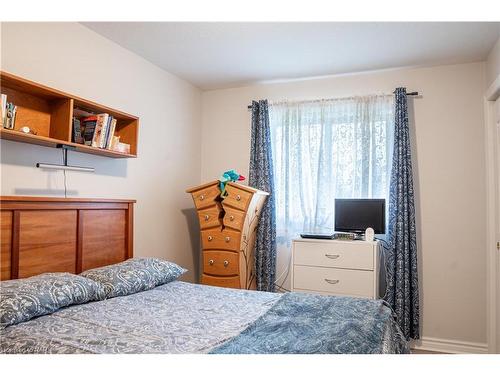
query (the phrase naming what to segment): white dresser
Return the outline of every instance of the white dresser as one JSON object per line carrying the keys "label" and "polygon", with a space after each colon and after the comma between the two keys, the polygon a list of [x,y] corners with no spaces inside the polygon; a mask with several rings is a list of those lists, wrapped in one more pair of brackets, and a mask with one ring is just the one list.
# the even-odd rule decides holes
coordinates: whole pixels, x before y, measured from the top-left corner
{"label": "white dresser", "polygon": [[297,239],[292,242],[292,291],[314,292],[321,294],[349,296],[371,298],[378,298],[378,286],[379,264],[378,259],[379,245],[377,241],[369,242],[363,241],[331,240]]}

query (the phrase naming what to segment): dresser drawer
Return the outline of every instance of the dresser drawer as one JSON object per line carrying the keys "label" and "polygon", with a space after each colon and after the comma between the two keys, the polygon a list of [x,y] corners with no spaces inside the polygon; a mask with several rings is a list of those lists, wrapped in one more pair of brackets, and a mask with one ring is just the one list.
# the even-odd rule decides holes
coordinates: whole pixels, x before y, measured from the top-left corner
{"label": "dresser drawer", "polygon": [[235,209],[229,207],[225,207],[225,215],[223,219],[223,222],[226,227],[234,229],[240,231],[242,230],[246,214],[245,212]]}
{"label": "dresser drawer", "polygon": [[206,188],[196,191],[192,193],[192,197],[195,205],[197,209],[200,209],[212,206],[216,203],[216,199],[220,196],[220,191],[217,183]]}
{"label": "dresser drawer", "polygon": [[217,205],[204,209],[200,210],[197,212],[199,220],[200,229],[205,229],[214,227],[218,227],[221,225],[221,221],[219,217],[221,213],[221,208],[218,203]]}
{"label": "dresser drawer", "polygon": [[212,230],[205,230],[201,231],[202,243],[203,249],[220,249],[225,250],[240,251],[240,241],[241,233],[237,231],[226,229],[222,231],[218,229],[214,229]]}
{"label": "dresser drawer", "polygon": [[227,196],[224,198],[223,203],[224,207],[228,206],[239,209],[239,210],[246,211],[251,199],[252,199],[253,193],[244,190],[229,184],[226,187]]}
{"label": "dresser drawer", "polygon": [[374,270],[374,248],[363,241],[355,242],[348,242],[344,243],[338,242],[320,241],[314,242],[312,241],[308,242],[294,241],[294,265],[300,265],[343,268],[365,270]]}
{"label": "dresser drawer", "polygon": [[345,295],[374,298],[374,271],[356,270],[302,266],[295,265],[293,276],[293,290],[316,291],[336,295]]}
{"label": "dresser drawer", "polygon": [[207,274],[218,276],[224,276],[239,275],[239,254],[235,252],[228,251],[210,250],[203,250],[203,271]]}
{"label": "dresser drawer", "polygon": [[231,277],[216,277],[204,274],[202,276],[202,281],[201,279],[202,284],[221,287],[238,288],[240,288],[240,278],[239,276]]}

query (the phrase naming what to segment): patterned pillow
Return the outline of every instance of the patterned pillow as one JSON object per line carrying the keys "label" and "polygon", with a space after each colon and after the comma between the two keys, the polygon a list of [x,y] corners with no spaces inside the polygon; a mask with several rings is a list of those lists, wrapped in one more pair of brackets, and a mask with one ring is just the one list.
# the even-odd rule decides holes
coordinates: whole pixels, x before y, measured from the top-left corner
{"label": "patterned pillow", "polygon": [[52,313],[64,307],[76,304],[80,304],[99,299],[103,297],[103,289],[98,283],[86,278],[68,273],[47,273],[23,279],[8,280],[0,282],[0,327],[2,328],[29,320],[35,317]]}
{"label": "patterned pillow", "polygon": [[117,264],[102,267],[88,270],[80,274],[99,283],[103,286],[105,293],[105,298],[110,298],[119,296],[123,296],[151,289],[157,286],[168,283],[175,280],[187,271],[174,263],[156,258],[133,258]]}

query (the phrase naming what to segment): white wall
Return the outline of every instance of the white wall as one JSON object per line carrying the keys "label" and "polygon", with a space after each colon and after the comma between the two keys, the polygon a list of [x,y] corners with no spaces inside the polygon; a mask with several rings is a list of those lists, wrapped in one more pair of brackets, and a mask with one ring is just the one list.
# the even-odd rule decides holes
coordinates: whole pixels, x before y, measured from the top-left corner
{"label": "white wall", "polygon": [[495,80],[500,74],[500,37],[492,49],[489,53],[486,63],[486,86],[489,87]]}
{"label": "white wall", "polygon": [[[255,99],[288,100],[341,97],[393,91],[395,87],[405,86],[411,91],[418,90],[423,97],[411,99],[411,125],[413,129],[413,147],[417,214],[423,337],[486,344],[485,237],[485,174],[483,110],[482,96],[484,92],[484,63],[469,64],[416,69],[406,69],[329,77],[282,83],[270,83],[232,89],[210,91],[202,93],[202,181],[214,180],[226,169],[233,168],[248,176],[250,128],[250,114],[246,107]],[[279,254],[278,275],[282,272],[287,258],[286,254]]]}
{"label": "white wall", "polygon": [[[495,164],[495,154],[500,151],[500,143],[497,137],[496,132],[495,113],[497,112],[493,101],[487,101],[485,104],[486,119],[485,124],[485,133],[486,148],[485,146],[487,185],[487,204],[489,209],[487,213],[487,224],[492,229],[487,232],[488,249],[487,258],[488,269],[486,274],[489,279],[487,291],[489,297],[487,302],[489,327],[489,343],[491,352],[500,352],[500,265],[498,253],[495,249],[497,232],[495,228],[498,215],[500,215],[496,196],[498,176],[498,170]],[[493,94],[492,88],[495,81],[500,75],[500,37],[489,54],[486,63],[486,84],[485,89],[488,99],[493,100],[489,96]]]}
{"label": "white wall", "polygon": [[[135,115],[140,116],[138,158],[123,160],[70,152],[69,159],[71,164],[94,166],[97,173],[67,172],[69,196],[137,199],[135,214],[135,256],[158,256],[172,260],[193,271],[185,277],[192,280],[197,271],[192,249],[198,249],[198,234],[190,235],[188,229],[197,226],[186,223],[192,213],[192,200],[183,190],[199,183],[200,169],[200,113],[201,99],[199,90],[188,83],[170,74],[77,23],[1,23],[1,69],[26,78]],[[61,150],[1,140],[1,195],[28,195],[63,196],[63,171],[47,172],[34,167],[36,162],[58,163],[61,159]]]}

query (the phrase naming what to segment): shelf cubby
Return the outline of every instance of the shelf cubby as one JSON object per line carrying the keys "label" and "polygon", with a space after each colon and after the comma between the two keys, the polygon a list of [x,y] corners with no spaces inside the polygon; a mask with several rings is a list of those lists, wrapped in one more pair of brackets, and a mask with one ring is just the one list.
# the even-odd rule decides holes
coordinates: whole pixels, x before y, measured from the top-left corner
{"label": "shelf cubby", "polygon": [[[7,101],[14,103],[17,107],[17,111],[14,129],[0,128],[0,138],[20,142],[35,144],[43,146],[52,147],[62,144],[75,147],[76,151],[116,158],[137,158],[137,150],[139,118],[135,116],[62,92],[5,72],[0,72],[0,83],[1,93],[7,95]],[[75,108],[81,109],[91,113],[108,113],[118,120],[114,134],[121,137],[119,141],[130,144],[130,154],[107,149],[98,148],[72,142],[72,124],[73,112]],[[27,134],[20,131],[23,126],[27,126],[36,134]]]}

